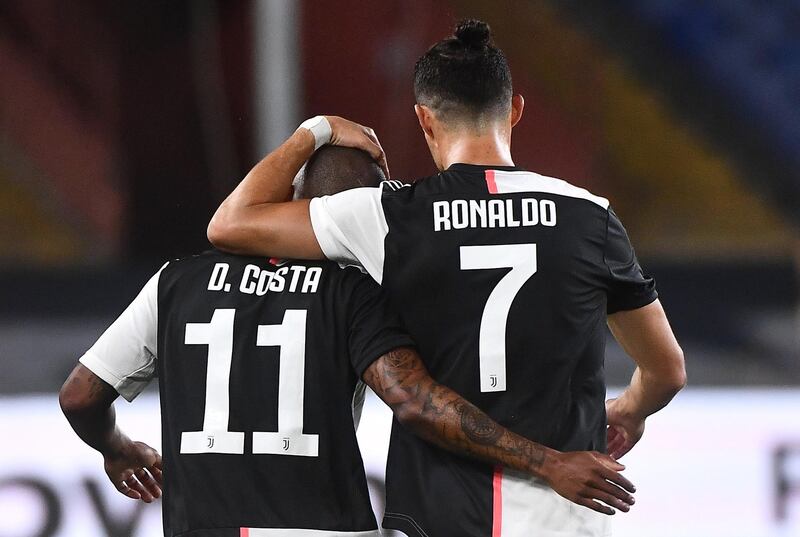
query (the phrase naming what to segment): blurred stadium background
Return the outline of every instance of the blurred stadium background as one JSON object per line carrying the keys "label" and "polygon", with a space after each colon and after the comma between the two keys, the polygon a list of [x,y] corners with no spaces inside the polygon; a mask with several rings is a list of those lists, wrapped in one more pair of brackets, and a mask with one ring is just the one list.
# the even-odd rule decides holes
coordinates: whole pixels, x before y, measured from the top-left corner
{"label": "blurred stadium background", "polygon": [[[0,537],[159,535],[159,506],[140,506],[119,496],[105,480],[99,457],[72,436],[56,405],[55,393],[77,359],[165,260],[206,249],[205,228],[212,211],[258,158],[277,145],[304,118],[323,113],[342,115],[374,127],[384,144],[395,179],[428,175],[434,169],[412,111],[411,75],[415,59],[463,16],[487,19],[511,63],[516,90],[526,97],[526,113],[513,138],[517,164],[568,180],[610,198],[630,234],[645,267],[657,277],[663,301],[686,352],[690,385],[669,408],[650,420],[644,441],[625,460],[640,491],[632,513],[615,517],[616,536],[756,537],[800,535],[800,326],[798,291],[800,260],[800,0],[619,0],[614,2],[435,0],[194,0],[105,2],[97,0],[3,0],[0,4],[0,512]],[[132,405],[118,404],[122,426],[140,439],[158,442],[157,397],[152,389]],[[373,401],[360,431],[372,480],[379,487],[387,416]],[[610,342],[606,369],[612,393],[626,383],[633,367]]]}

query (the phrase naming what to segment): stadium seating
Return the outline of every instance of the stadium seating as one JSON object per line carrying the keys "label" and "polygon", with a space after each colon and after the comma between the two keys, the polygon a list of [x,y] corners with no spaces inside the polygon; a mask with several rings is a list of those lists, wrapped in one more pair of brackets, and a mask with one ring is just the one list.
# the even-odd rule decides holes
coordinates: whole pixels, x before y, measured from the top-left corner
{"label": "stadium seating", "polygon": [[710,1],[654,0],[646,1],[624,0],[621,4],[627,7],[634,18],[655,32],[676,60],[683,64],[701,89],[712,92],[728,105],[743,128],[756,132],[766,146],[774,152],[774,156],[792,168],[786,176],[773,179],[785,183],[772,185],[771,190],[780,197],[791,217],[797,219],[800,212],[800,40],[797,30],[800,26],[800,3],[788,0],[765,2],[742,0],[726,2]]}

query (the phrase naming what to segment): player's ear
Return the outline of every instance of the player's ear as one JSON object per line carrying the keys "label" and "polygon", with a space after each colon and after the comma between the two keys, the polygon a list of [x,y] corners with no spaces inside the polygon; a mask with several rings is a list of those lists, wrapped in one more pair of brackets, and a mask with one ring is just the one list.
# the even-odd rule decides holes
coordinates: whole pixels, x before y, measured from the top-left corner
{"label": "player's ear", "polygon": [[433,115],[431,110],[427,107],[425,105],[415,104],[414,109],[418,119],[421,128],[426,136],[432,138],[433,136]]}
{"label": "player's ear", "polygon": [[510,120],[511,127],[513,127],[519,122],[522,117],[524,108],[524,97],[520,94],[516,94],[512,96],[511,105]]}

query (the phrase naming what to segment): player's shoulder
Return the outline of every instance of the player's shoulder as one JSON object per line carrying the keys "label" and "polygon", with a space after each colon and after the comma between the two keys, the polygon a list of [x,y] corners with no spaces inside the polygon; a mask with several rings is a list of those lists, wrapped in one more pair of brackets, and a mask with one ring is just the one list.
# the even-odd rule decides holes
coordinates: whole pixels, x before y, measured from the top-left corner
{"label": "player's shoulder", "polygon": [[409,188],[413,185],[399,180],[383,180],[379,185],[382,194],[386,194],[400,191],[407,188]]}
{"label": "player's shoulder", "polygon": [[164,266],[162,270],[172,272],[179,272],[203,266],[220,262],[231,262],[235,263],[244,262],[266,262],[268,258],[259,258],[230,254],[214,249],[210,249],[198,253],[171,259]]}
{"label": "player's shoulder", "polygon": [[361,266],[349,264],[342,264],[326,260],[318,263],[324,264],[327,271],[333,275],[332,279],[343,285],[350,287],[359,285],[365,282],[369,282],[369,285],[373,284],[377,286],[372,277]]}
{"label": "player's shoulder", "polygon": [[556,178],[525,170],[486,170],[486,181],[490,192],[499,194],[514,193],[539,193],[550,194],[567,198],[586,201],[607,211],[611,203],[607,198],[594,194],[587,189],[573,184],[563,179]]}
{"label": "player's shoulder", "polygon": [[380,192],[380,199],[383,204],[390,203],[399,203],[404,204],[409,202],[413,205],[414,200],[418,198],[425,198],[435,194],[441,189],[437,181],[438,176],[432,176],[414,180],[409,182],[401,180],[390,180],[382,181],[379,186]]}
{"label": "player's shoulder", "polygon": [[163,279],[167,277],[179,278],[188,276],[195,272],[202,272],[209,268],[224,265],[226,270],[241,271],[254,266],[260,270],[275,271],[282,267],[288,268],[294,265],[303,265],[307,267],[317,266],[326,269],[332,269],[337,268],[335,264],[326,260],[320,261],[308,261],[273,258],[262,256],[251,256],[227,253],[216,249],[211,249],[195,254],[173,259],[164,264],[161,270]]}

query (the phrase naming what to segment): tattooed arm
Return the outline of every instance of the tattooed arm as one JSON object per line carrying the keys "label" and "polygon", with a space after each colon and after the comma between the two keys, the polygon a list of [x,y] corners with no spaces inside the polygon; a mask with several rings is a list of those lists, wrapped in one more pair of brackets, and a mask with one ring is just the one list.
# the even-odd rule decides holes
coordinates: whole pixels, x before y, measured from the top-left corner
{"label": "tattooed arm", "polygon": [[379,358],[364,372],[363,379],[392,410],[400,423],[422,438],[445,449],[495,464],[503,465],[543,479],[558,493],[569,500],[605,514],[613,514],[612,506],[627,512],[634,501],[629,492],[634,492],[634,486],[619,473],[625,467],[606,455],[595,452],[574,452],[562,453],[527,439],[504,428],[479,409],[448,388],[431,379],[417,352],[408,348],[398,348]]}
{"label": "tattooed arm", "polygon": [[141,442],[132,441],[117,426],[113,403],[118,395],[114,388],[101,379],[85,366],[79,363],[74,369],[62,387],[59,394],[59,403],[69,423],[81,439],[103,455],[105,470],[109,478],[118,490],[128,497],[149,503],[161,495],[161,456],[151,447]]}

